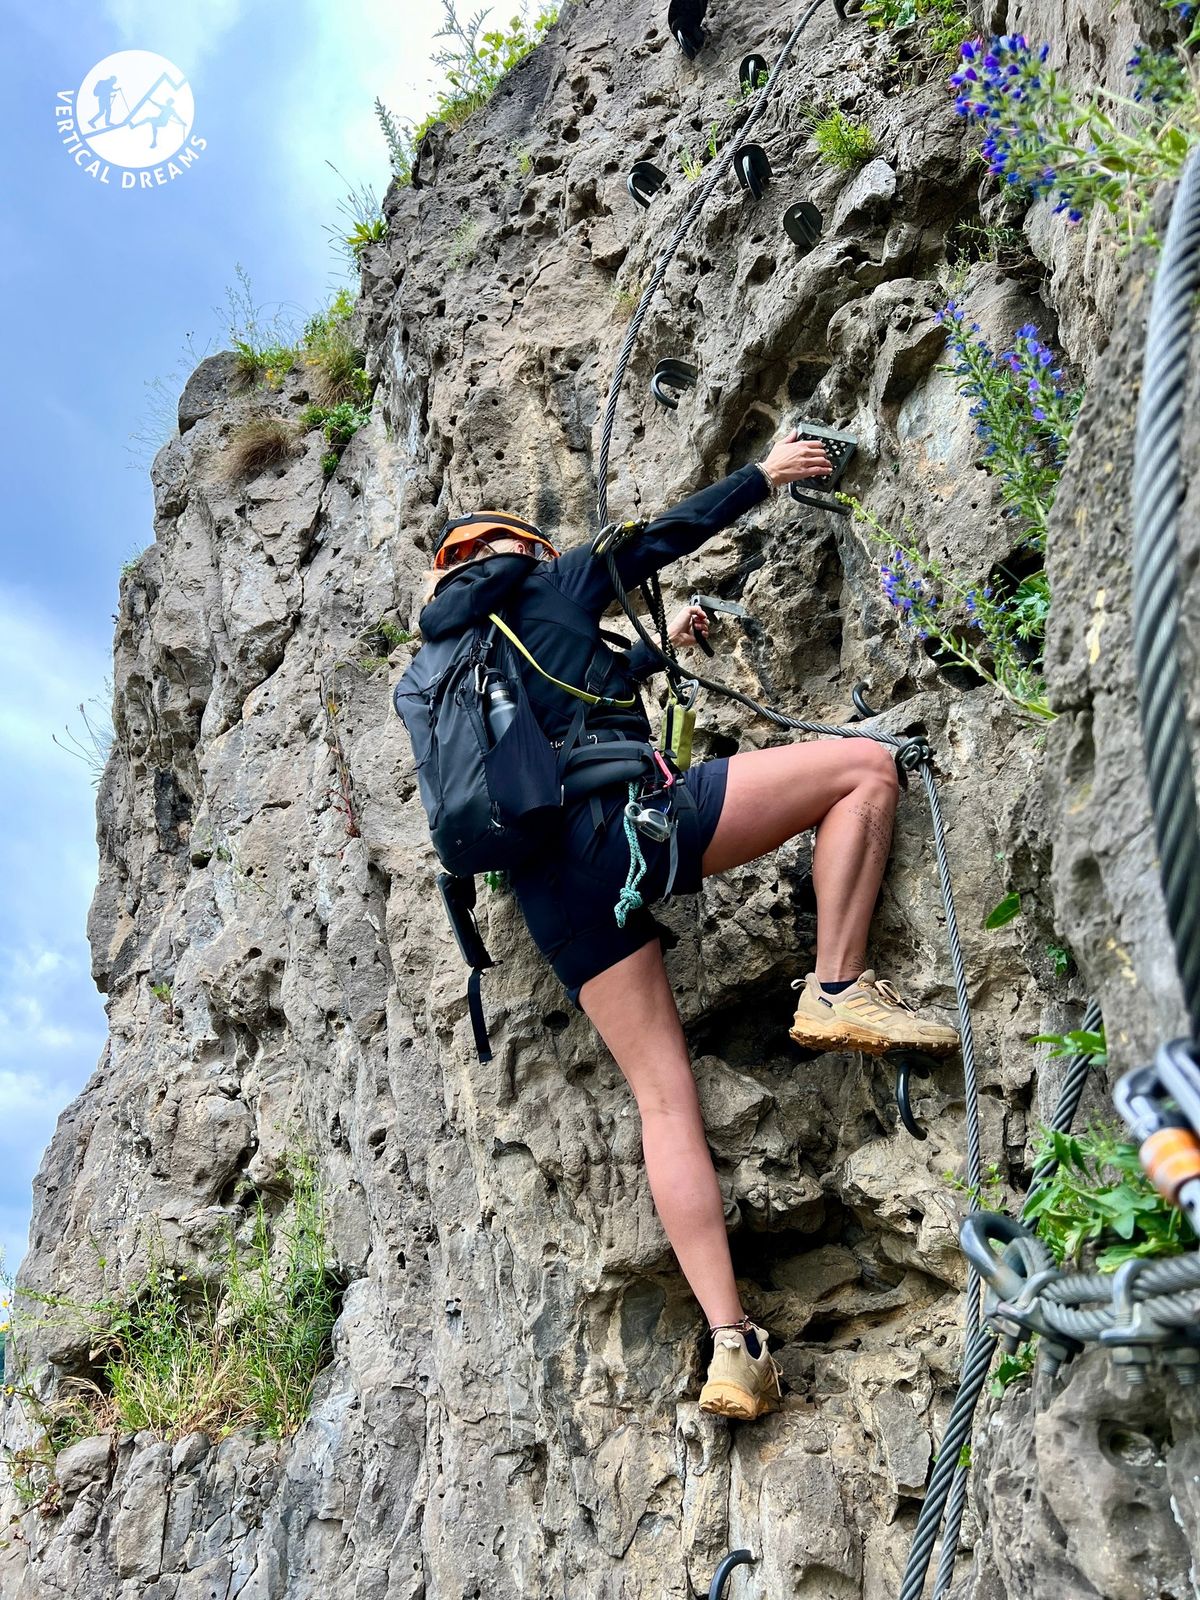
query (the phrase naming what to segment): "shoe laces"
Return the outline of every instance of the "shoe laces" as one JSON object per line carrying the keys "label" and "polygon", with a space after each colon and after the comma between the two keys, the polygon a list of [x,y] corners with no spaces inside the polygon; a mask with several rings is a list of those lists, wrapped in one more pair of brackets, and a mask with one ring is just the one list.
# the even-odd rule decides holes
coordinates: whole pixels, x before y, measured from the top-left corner
{"label": "shoe laces", "polygon": [[890,981],[885,979],[875,979],[873,983],[861,985],[865,987],[871,987],[889,1004],[909,1012],[913,1011],[911,1004],[904,998]]}

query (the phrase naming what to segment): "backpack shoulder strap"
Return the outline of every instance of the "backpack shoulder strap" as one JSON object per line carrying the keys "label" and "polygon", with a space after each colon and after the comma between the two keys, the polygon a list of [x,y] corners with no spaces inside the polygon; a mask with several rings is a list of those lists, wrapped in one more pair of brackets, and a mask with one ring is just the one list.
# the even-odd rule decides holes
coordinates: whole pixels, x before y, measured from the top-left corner
{"label": "backpack shoulder strap", "polygon": [[539,674],[560,689],[573,696],[590,706],[632,707],[636,702],[636,697],[618,698],[600,695],[564,682],[541,667],[527,647],[509,626],[495,613],[488,613],[491,621]]}

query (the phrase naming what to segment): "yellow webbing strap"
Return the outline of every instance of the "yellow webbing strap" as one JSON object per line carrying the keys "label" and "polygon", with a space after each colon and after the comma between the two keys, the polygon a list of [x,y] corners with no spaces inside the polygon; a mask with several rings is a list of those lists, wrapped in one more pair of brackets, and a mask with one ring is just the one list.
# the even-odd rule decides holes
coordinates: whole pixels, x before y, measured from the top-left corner
{"label": "yellow webbing strap", "polygon": [[603,704],[624,707],[636,705],[636,697],[622,699],[595,695],[558,679],[543,669],[520,639],[496,613],[490,613],[489,618],[534,668],[538,673],[559,688],[591,705],[599,705]]}

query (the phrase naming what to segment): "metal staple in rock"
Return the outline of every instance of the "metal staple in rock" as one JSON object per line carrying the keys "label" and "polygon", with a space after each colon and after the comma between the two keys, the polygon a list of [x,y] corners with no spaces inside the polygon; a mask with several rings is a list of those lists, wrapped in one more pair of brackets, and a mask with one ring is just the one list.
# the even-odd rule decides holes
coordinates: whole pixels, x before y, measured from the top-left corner
{"label": "metal staple in rock", "polygon": [[631,321],[613,374],[607,399],[597,466],[598,519],[601,526],[608,522],[607,499],[608,462],[619,396],[636,339],[653,298],[661,284],[678,248],[718,183],[728,170],[751,129],[763,113],[776,83],[800,37],[824,0],[812,0],[784,44],[765,84],[758,90],[748,117],[736,135],[712,164],[703,185],[689,204],[660,256]]}

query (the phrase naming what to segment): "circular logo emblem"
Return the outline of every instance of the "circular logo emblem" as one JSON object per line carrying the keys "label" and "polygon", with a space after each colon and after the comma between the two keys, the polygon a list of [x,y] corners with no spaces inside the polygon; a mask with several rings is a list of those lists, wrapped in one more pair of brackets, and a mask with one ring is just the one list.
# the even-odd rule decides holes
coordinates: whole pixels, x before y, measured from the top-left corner
{"label": "circular logo emblem", "polygon": [[185,75],[166,58],[146,50],[123,50],[107,56],[88,72],[75,94],[75,133],[100,162],[124,169],[153,168],[169,162],[187,140],[194,118],[193,96]]}

